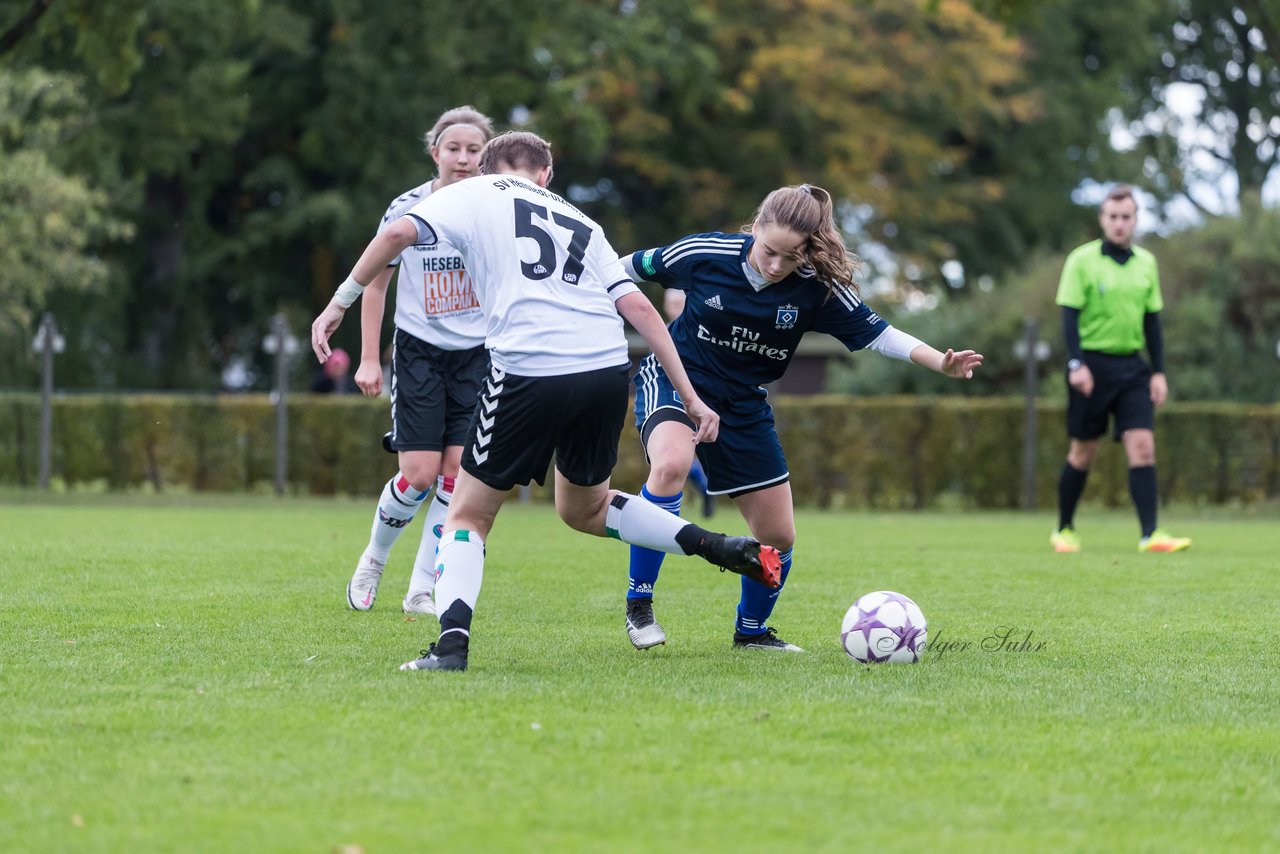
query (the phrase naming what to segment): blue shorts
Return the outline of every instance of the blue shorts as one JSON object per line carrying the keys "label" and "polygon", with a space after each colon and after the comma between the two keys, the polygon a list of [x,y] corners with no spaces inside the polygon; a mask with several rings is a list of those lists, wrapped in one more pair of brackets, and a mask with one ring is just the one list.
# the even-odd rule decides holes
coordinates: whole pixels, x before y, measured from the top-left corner
{"label": "blue shorts", "polygon": [[[719,397],[700,388],[699,392],[707,405],[721,416],[718,441],[697,444],[696,453],[707,475],[709,496],[728,494],[732,497],[788,482],[789,471],[776,430],[772,409],[766,401],[767,392],[759,386],[746,388],[747,393],[729,397]],[[648,460],[647,441],[652,430],[663,421],[675,420],[693,427],[693,422],[667,377],[653,356],[649,355],[642,361],[634,379],[636,387],[635,409],[636,423]]]}

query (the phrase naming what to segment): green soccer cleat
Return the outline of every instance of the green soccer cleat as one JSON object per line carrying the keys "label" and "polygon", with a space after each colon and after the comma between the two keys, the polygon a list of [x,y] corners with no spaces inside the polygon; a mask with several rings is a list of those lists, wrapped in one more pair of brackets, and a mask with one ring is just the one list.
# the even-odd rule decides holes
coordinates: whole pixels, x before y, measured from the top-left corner
{"label": "green soccer cleat", "polygon": [[1192,542],[1190,538],[1174,537],[1160,529],[1156,529],[1150,536],[1141,539],[1138,545],[1138,552],[1143,553],[1165,553],[1182,551],[1190,548]]}
{"label": "green soccer cleat", "polygon": [[1080,552],[1082,547],[1081,542],[1079,537],[1071,527],[1066,527],[1056,531],[1051,535],[1050,542],[1055,552],[1062,553],[1073,553]]}

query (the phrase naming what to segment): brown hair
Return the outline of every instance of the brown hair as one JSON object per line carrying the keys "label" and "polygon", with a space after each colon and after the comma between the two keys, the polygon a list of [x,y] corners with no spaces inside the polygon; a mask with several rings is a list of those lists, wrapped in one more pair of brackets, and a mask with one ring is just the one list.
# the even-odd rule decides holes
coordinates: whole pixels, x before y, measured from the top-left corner
{"label": "brown hair", "polygon": [[751,231],[755,226],[778,225],[808,237],[805,249],[806,260],[814,269],[819,279],[830,289],[833,284],[842,284],[858,290],[854,277],[861,263],[859,258],[847,250],[834,221],[832,197],[825,189],[808,184],[777,188],[766,197],[745,229]]}
{"label": "brown hair", "polygon": [[517,170],[539,171],[553,167],[553,161],[550,144],[534,133],[521,131],[509,131],[495,137],[488,142],[481,154],[479,168],[480,174],[494,174],[502,171],[502,165]]}
{"label": "brown hair", "polygon": [[1113,187],[1106,195],[1100,207],[1109,201],[1116,201],[1133,200],[1136,206],[1137,202],[1131,186],[1123,184],[1120,184]]}
{"label": "brown hair", "polygon": [[424,136],[424,142],[428,151],[435,147],[441,136],[446,130],[456,125],[467,125],[472,126],[480,130],[486,142],[493,138],[494,133],[491,120],[485,115],[476,110],[471,105],[464,105],[447,111],[440,116],[432,127]]}

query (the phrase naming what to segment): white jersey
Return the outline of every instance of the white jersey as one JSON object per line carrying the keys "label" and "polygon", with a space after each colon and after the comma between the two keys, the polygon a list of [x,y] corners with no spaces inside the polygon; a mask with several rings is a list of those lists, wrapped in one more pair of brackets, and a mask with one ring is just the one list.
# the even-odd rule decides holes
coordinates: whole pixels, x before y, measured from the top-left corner
{"label": "white jersey", "polygon": [[418,230],[420,244],[449,243],[461,253],[487,321],[486,345],[496,369],[522,376],[566,375],[627,364],[629,360],[623,322],[613,302],[637,289],[599,226],[563,198],[517,175],[492,175],[471,178],[440,189],[411,208],[407,214]]}
{"label": "white jersey", "polygon": [[[399,267],[396,289],[395,325],[399,329],[421,340],[446,350],[465,350],[483,345],[485,340],[485,321],[460,252],[445,241],[432,245],[409,246],[391,265]],[[388,208],[378,229],[379,234],[390,223],[398,219],[416,204],[433,193],[430,181],[397,198]]]}

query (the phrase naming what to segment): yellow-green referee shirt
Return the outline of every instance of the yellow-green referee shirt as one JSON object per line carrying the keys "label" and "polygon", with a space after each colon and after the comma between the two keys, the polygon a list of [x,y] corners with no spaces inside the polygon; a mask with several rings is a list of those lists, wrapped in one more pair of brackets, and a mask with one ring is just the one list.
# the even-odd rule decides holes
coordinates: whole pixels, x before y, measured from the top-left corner
{"label": "yellow-green referee shirt", "polygon": [[1124,265],[1102,252],[1103,240],[1099,239],[1080,246],[1069,254],[1064,264],[1056,297],[1057,305],[1080,310],[1079,328],[1082,349],[1113,354],[1127,354],[1139,351],[1145,346],[1144,314],[1161,311],[1163,305],[1155,257],[1149,251],[1136,246],[1131,247],[1133,254]]}

